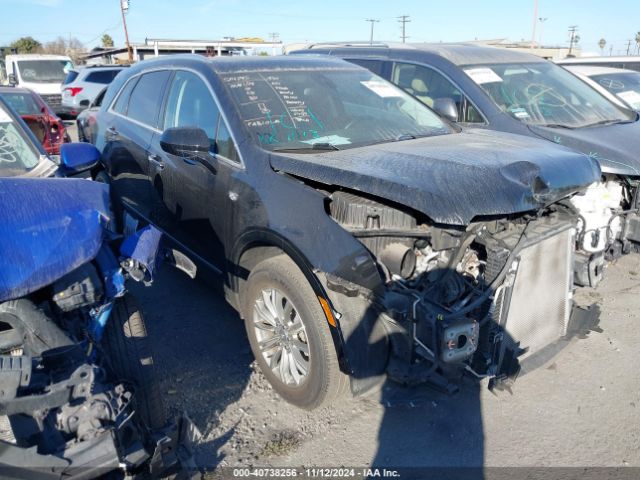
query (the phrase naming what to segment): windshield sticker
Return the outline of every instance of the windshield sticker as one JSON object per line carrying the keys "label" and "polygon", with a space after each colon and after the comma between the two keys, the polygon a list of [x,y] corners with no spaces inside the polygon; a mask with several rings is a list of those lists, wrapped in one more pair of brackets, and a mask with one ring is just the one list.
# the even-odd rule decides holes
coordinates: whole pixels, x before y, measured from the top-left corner
{"label": "windshield sticker", "polygon": [[360,83],[375,93],[382,98],[399,97],[403,96],[401,92],[397,88],[390,84],[383,82],[375,80],[369,81],[361,81]]}
{"label": "windshield sticker", "polygon": [[530,116],[528,112],[523,108],[519,108],[515,107],[514,108],[510,108],[509,111],[517,118],[523,119],[525,118],[529,118]]}
{"label": "windshield sticker", "polygon": [[465,73],[476,83],[480,85],[487,83],[491,83],[502,82],[502,78],[495,73],[491,68],[484,67],[482,68],[465,69]]}
{"label": "windshield sticker", "polygon": [[349,138],[338,136],[340,135],[329,135],[327,136],[320,137],[309,140],[303,142],[311,145],[325,143],[335,146],[344,145],[348,145],[352,143]]}
{"label": "windshield sticker", "polygon": [[636,108],[640,107],[640,93],[632,90],[629,91],[617,93],[618,98],[619,97],[633,107]]}
{"label": "windshield sticker", "polygon": [[12,120],[10,116],[4,110],[0,109],[0,122],[5,123],[12,123]]}

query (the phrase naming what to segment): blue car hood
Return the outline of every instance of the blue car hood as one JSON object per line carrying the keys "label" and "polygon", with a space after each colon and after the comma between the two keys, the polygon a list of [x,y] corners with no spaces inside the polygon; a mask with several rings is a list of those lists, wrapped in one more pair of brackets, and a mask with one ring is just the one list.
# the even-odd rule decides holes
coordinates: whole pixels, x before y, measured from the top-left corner
{"label": "blue car hood", "polygon": [[95,257],[102,244],[105,221],[109,218],[109,198],[107,185],[80,179],[62,179],[0,178],[0,200],[2,204],[0,211],[0,301],[18,298],[47,285]]}
{"label": "blue car hood", "polygon": [[640,120],[631,123],[599,126],[576,129],[552,128],[529,125],[529,129],[536,135],[576,150],[598,160],[604,173],[608,173],[640,177]]}
{"label": "blue car hood", "polygon": [[329,185],[360,191],[410,207],[425,214],[435,222],[450,225],[467,225],[477,216],[505,215],[538,209],[583,188],[599,179],[601,173],[597,162],[584,155],[535,138],[485,130],[473,129],[459,133],[322,153],[292,154],[272,154],[270,162],[275,170]]}

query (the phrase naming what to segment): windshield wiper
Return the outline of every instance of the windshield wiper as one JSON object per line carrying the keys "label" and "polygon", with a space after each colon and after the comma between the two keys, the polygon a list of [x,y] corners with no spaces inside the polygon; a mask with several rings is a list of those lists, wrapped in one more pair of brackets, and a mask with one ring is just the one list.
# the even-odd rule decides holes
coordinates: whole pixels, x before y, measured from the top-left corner
{"label": "windshield wiper", "polygon": [[310,153],[320,151],[336,151],[341,150],[336,146],[329,143],[314,143],[307,146],[301,147],[286,147],[273,149],[272,151],[277,152],[282,152],[303,153],[308,152]]}
{"label": "windshield wiper", "polygon": [[560,124],[551,123],[547,124],[532,124],[532,126],[546,127],[551,128],[555,128],[574,129],[578,127],[568,126],[570,125]]}

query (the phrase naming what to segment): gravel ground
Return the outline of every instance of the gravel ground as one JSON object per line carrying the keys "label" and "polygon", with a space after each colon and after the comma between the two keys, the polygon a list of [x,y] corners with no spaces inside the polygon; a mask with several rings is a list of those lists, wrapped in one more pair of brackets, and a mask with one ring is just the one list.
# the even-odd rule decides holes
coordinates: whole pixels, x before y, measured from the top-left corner
{"label": "gravel ground", "polygon": [[[281,401],[255,367],[242,322],[217,289],[166,267],[153,287],[132,286],[144,310],[154,348],[167,408],[173,415],[186,411],[204,436],[197,449],[197,462],[201,467],[230,466],[415,466],[496,467],[545,466],[640,467],[640,313],[640,255],[630,255],[609,266],[603,284],[596,290],[583,290],[578,296],[581,303],[598,303],[602,310],[600,325],[604,333],[592,333],[585,339],[573,341],[549,362],[518,380],[511,395],[506,392],[491,394],[484,384],[465,384],[460,393],[449,397],[424,388],[407,391],[389,384],[363,398],[346,399],[337,405],[314,412],[302,411]],[[69,125],[72,138],[76,138],[75,125]]]}
{"label": "gravel ground", "polygon": [[204,435],[196,453],[199,466],[391,466],[640,466],[640,374],[638,314],[640,283],[640,255],[631,255],[608,267],[604,283],[595,291],[582,291],[580,298],[601,304],[603,333],[591,333],[586,339],[575,340],[543,366],[519,379],[512,392],[489,393],[484,383],[478,386],[468,383],[455,396],[447,396],[422,388],[406,391],[389,384],[364,398],[347,399],[332,407],[312,412],[301,411],[281,401],[260,373],[256,371],[242,322],[215,288],[166,268],[153,288],[133,287],[144,309],[155,350],[167,407],[174,413],[186,411]]}

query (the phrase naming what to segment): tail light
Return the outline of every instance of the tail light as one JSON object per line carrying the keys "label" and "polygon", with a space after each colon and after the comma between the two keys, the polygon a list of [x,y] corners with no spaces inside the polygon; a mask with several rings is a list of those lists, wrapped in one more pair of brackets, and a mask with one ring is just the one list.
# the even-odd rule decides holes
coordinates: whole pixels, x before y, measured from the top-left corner
{"label": "tail light", "polygon": [[74,97],[84,89],[81,87],[68,87],[70,88],[65,88],[65,91],[67,91],[70,93],[71,97]]}

